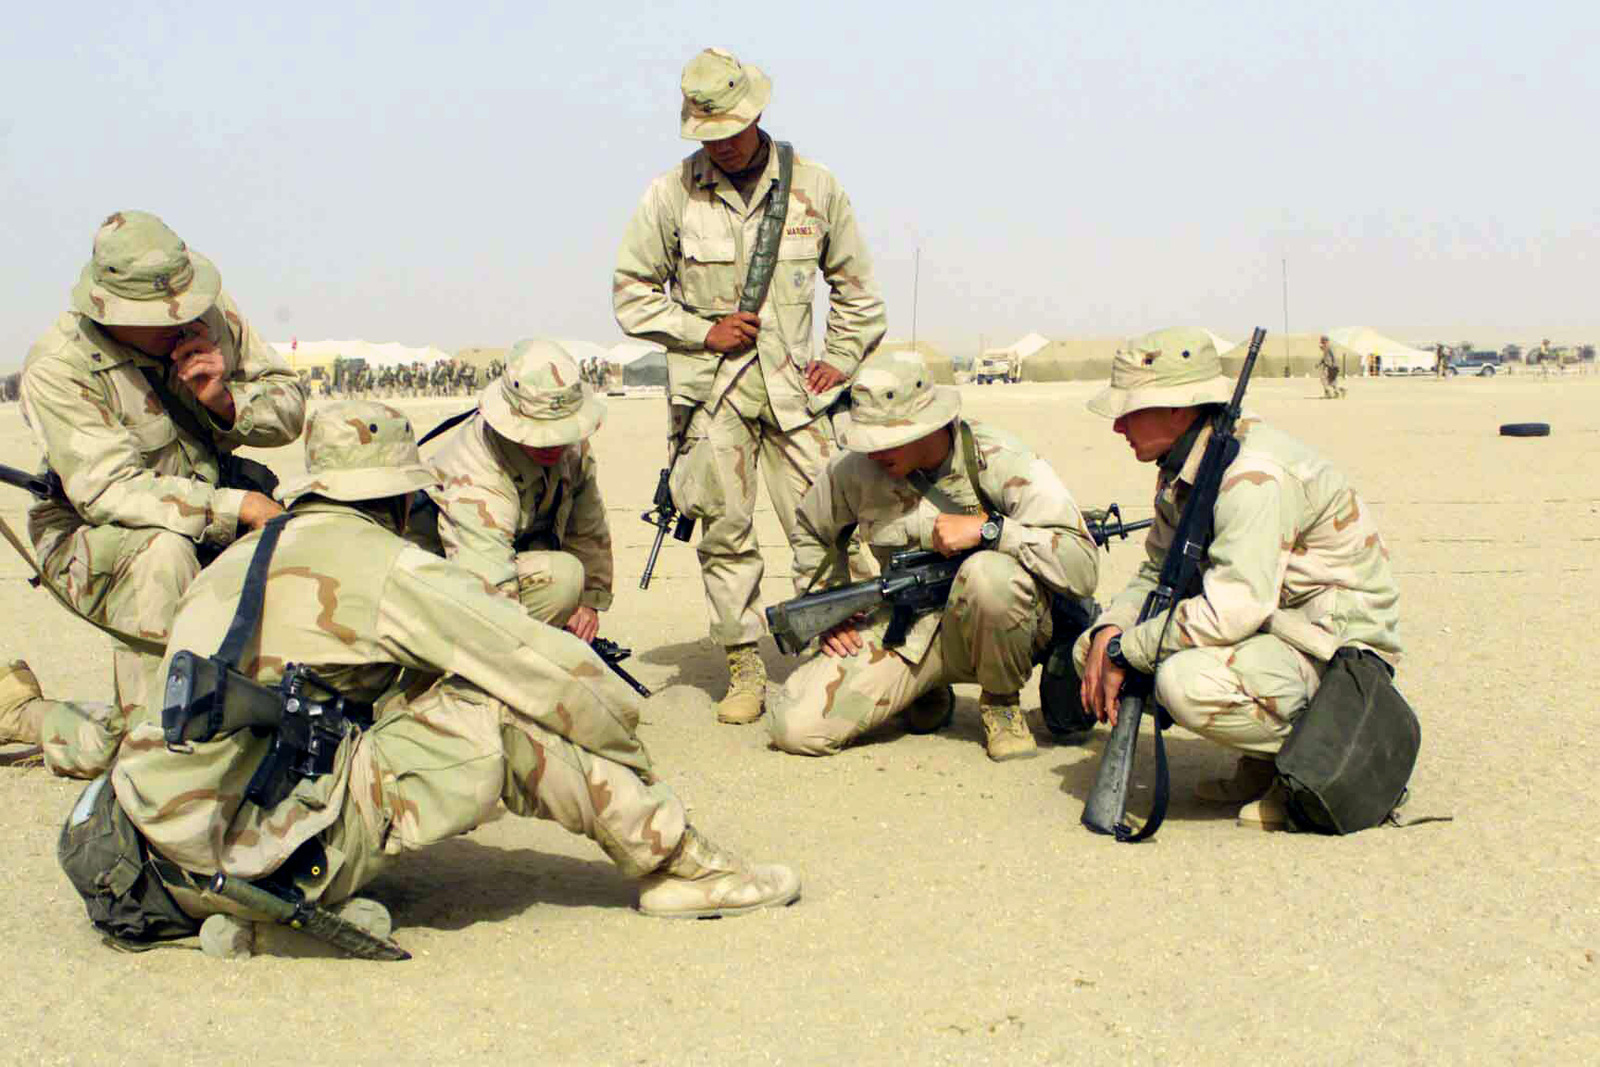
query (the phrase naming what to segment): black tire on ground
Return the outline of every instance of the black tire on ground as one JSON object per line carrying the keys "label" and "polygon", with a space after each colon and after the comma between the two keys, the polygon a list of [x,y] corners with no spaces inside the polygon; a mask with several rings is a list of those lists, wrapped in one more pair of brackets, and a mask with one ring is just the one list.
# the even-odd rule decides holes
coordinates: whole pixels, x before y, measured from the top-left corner
{"label": "black tire on ground", "polygon": [[1499,429],[1500,435],[1510,437],[1542,437],[1550,435],[1550,427],[1548,423],[1512,423],[1502,424]]}

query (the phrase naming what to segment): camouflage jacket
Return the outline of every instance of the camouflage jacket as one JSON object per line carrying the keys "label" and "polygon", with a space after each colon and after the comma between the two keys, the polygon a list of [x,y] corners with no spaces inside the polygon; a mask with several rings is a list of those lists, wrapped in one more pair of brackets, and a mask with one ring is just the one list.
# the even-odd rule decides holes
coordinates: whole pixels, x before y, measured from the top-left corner
{"label": "camouflage jacket", "polygon": [[516,599],[515,541],[531,533],[532,547],[565,550],[583,564],[585,576],[581,603],[603,612],[611,606],[613,570],[612,541],[594,459],[586,442],[568,447],[557,465],[546,468],[532,461],[514,444],[497,435],[480,415],[460,427],[432,462],[442,487],[430,493],[439,510],[439,535],[445,555]]}
{"label": "camouflage jacket", "polygon": [[706,335],[715,321],[737,310],[766,201],[778,177],[778,153],[773,151],[749,204],[702,149],[654,181],[644,195],[624,237],[613,282],[613,304],[619,327],[631,337],[660,343],[668,349],[669,394],[675,402],[710,404],[718,403],[750,364],[758,361],[772,410],[783,430],[794,430],[831,405],[845,386],[814,395],[805,390],[801,372],[812,359],[812,308],[816,271],[820,269],[831,290],[823,359],[849,378],[886,332],[885,308],[848,198],[827,168],[796,155],[788,210],[771,285],[759,313],[762,325],[755,349],[725,357],[704,348]]}
{"label": "camouflage jacket", "polygon": [[[1145,595],[1154,588],[1211,431],[1202,430],[1178,475],[1158,477],[1154,522],[1145,542],[1146,558],[1133,580],[1108,606],[1095,626],[1112,624],[1125,631],[1121,646],[1132,667],[1148,673],[1164,657],[1183,648],[1231,646],[1258,632],[1270,632],[1318,661],[1329,661],[1338,648],[1348,645],[1369,649],[1396,666],[1401,654],[1398,632],[1398,590],[1389,566],[1389,557],[1370,512],[1340,472],[1304,444],[1249,415],[1238,422],[1239,453],[1226,470],[1215,510],[1215,529],[1199,595],[1177,602],[1169,628],[1164,615],[1135,626]],[[1077,651],[1080,664],[1089,637],[1086,633]]]}
{"label": "camouflage jacket", "polygon": [[[930,481],[937,494],[947,498],[943,509],[907,481],[890,477],[864,453],[842,452],[831,461],[801,501],[792,538],[797,581],[804,582],[833,559],[840,531],[853,522],[883,569],[893,554],[906,549],[931,549],[934,524],[941,510],[977,514],[983,509],[971,486],[959,433],[949,456]],[[1090,533],[1074,500],[1050,466],[1010,434],[970,421],[979,462],[978,484],[997,511],[1005,516],[997,550],[1018,560],[1044,588],[1080,596],[1092,594],[1098,579],[1098,559]],[[930,612],[915,621],[900,652],[910,661],[919,663],[932,643],[940,625],[941,613]]]}
{"label": "camouflage jacket", "polygon": [[[381,523],[349,505],[317,502],[296,506],[273,556],[257,638],[240,670],[266,686],[277,683],[287,662],[304,664],[349,697],[377,703],[380,721],[386,703],[442,674],[453,674],[508,705],[507,715],[522,716],[586,749],[649,774],[650,760],[636,733],[639,707],[633,695],[578,638],[536,622],[473,573],[403,541]],[[339,819],[357,734],[346,737],[331,774],[300,781],[290,796],[268,811],[243,801],[244,789],[271,740],[238,730],[179,753],[165,748],[157,713],[149,711],[132,724],[112,773],[119,802],[153,846],[169,859],[194,873],[226,872],[252,878],[272,871],[299,846]],[[181,599],[168,648],[208,655],[215,653],[232,618],[259,533],[241,539],[201,573]]]}
{"label": "camouflage jacket", "polygon": [[30,351],[22,376],[23,411],[47,463],[61,477],[71,508],[56,502],[37,503],[30,514],[30,533],[41,558],[48,558],[80,524],[166,528],[198,542],[225,545],[234,538],[243,491],[216,487],[219,472],[213,448],[228,453],[241,446],[270,447],[292,443],[301,432],[305,409],[305,387],[278,354],[244,322],[225,292],[202,318],[226,363],[236,412],[234,425],[223,429],[185,387],[168,377],[169,388],[211,434],[211,442],[197,441],[171,418],[141,372],[147,366],[166,372],[167,363],[117,343],[95,323],[74,312],[64,313]]}

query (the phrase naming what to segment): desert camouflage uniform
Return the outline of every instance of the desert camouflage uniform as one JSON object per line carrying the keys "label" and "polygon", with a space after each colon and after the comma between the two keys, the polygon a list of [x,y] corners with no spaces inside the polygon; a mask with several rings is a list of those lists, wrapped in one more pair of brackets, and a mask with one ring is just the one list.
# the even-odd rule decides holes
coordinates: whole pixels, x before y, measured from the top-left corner
{"label": "desert camouflage uniform", "polygon": [[[675,479],[674,498],[686,512],[708,520],[698,545],[713,638],[726,646],[754,642],[765,631],[757,605],[764,566],[753,527],[757,472],[761,471],[778,520],[791,538],[799,499],[835,451],[828,411],[885,331],[884,305],[848,198],[828,169],[796,155],[784,232],[754,349],[725,356],[704,348],[711,325],[736,311],[748,271],[749,259],[767,199],[778,178],[778,153],[774,148],[748,202],[702,149],[656,179],[645,193],[624,237],[612,288],[616,319],[626,335],[666,346],[673,435],[689,449]],[[829,316],[822,360],[843,373],[847,382],[819,395],[807,392],[801,374],[812,358],[812,301],[819,268],[830,287]]]}
{"label": "desert camouflage uniform", "polygon": [[[1121,627],[1123,652],[1133,669],[1155,673],[1156,696],[1176,722],[1199,735],[1244,752],[1274,755],[1317,689],[1327,663],[1341,646],[1369,649],[1393,666],[1399,664],[1398,593],[1386,549],[1369,510],[1340,472],[1306,445],[1248,415],[1236,424],[1241,450],[1225,472],[1215,511],[1215,530],[1199,596],[1178,601],[1172,614],[1134,625],[1147,593],[1154,587],[1209,437],[1209,427],[1201,430],[1179,471],[1159,474],[1153,526],[1146,540],[1147,557],[1129,586],[1110,603],[1095,625]],[[1091,635],[1085,632],[1074,650],[1081,675]]]}
{"label": "desert camouflage uniform", "polygon": [[[979,463],[978,485],[1004,520],[997,549],[972,553],[958,573],[945,609],[918,617],[900,648],[882,647],[890,612],[881,609],[858,629],[866,647],[852,658],[819,655],[792,673],[773,702],[769,728],[775,745],[788,751],[816,755],[832,753],[902,711],[924,693],[951,682],[978,682],[986,693],[1007,695],[1019,693],[1032,671],[1034,652],[1049,640],[1051,590],[1086,597],[1095,589],[1099,564],[1084,518],[1052,468],[1012,435],[970,421]],[[841,530],[853,522],[883,568],[896,551],[932,548],[932,532],[941,507],[907,481],[890,477],[863,452],[846,452],[830,463],[801,503],[792,542],[800,573],[813,573],[828,563]],[[958,431],[945,464],[930,480],[945,509],[977,514],[984,509],[973,491]],[[861,371],[858,387],[875,371],[870,364]]]}
{"label": "desert camouflage uniform", "polygon": [[[553,819],[569,830],[593,838],[625,873],[642,876],[666,863],[686,831],[683,803],[663,784],[652,782],[650,759],[636,733],[639,707],[633,696],[579,640],[536,622],[480,577],[400,539],[373,513],[328,498],[297,501],[271,562],[260,626],[241,671],[266,685],[276,683],[288,662],[306,665],[350,698],[376,703],[376,724],[346,736],[331,773],[298,782],[289,797],[267,811],[243,800],[243,788],[271,742],[247,730],[223,734],[185,753],[167,750],[153,712],[132,726],[112,774],[119,802],[158,853],[189,872],[255,878],[278,869],[302,844],[316,837],[328,856],[320,872],[300,881],[311,896],[329,903],[350,896],[396,855],[466,831],[487,819],[502,800],[514,813]],[[308,478],[284,492],[287,500],[333,492],[332,478],[316,473],[375,440],[389,466],[354,473],[383,480],[373,498],[424,488],[432,474],[417,465],[409,425],[399,413],[376,404],[346,404],[320,412],[308,435]],[[231,621],[259,535],[250,535],[228,550],[191,585],[173,621],[170,649],[212,654]],[[179,901],[195,912],[216,909],[194,892],[181,890]]]}
{"label": "desert camouflage uniform", "polygon": [[[30,351],[23,373],[23,413],[49,466],[60,476],[71,507],[56,500],[37,503],[29,513],[29,532],[45,574],[87,618],[159,644],[164,643],[178,598],[199,570],[196,545],[225,546],[235,538],[243,490],[218,488],[218,466],[214,450],[284,445],[298,438],[304,417],[305,387],[282,359],[242,318],[225,292],[200,318],[226,363],[236,414],[233,425],[224,429],[176,378],[168,376],[168,388],[209,432],[210,441],[196,440],[170,416],[140,370],[147,366],[166,372],[168,364],[117,342],[84,314],[66,311]],[[147,677],[158,659],[120,646],[114,653],[115,705],[62,703],[45,719],[41,738],[48,763],[57,773],[91,777],[110,763],[129,713],[148,699]]]}
{"label": "desert camouflage uniform", "polygon": [[[549,468],[532,461],[513,443],[498,435],[480,414],[455,431],[452,441],[431,461],[441,485],[430,494],[439,510],[439,535],[445,554],[521,604],[535,618],[559,627],[580,604],[602,612],[610,608],[613,573],[612,542],[593,455],[586,441],[568,446],[559,463]],[[534,548],[518,551],[514,542],[532,532]]]}

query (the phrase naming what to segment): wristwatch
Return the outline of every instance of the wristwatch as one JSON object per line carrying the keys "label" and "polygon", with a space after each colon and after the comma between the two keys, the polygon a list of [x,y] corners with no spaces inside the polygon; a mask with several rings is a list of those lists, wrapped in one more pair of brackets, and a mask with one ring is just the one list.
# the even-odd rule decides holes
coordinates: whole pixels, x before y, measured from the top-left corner
{"label": "wristwatch", "polygon": [[997,513],[990,513],[980,528],[980,547],[987,550],[995,549],[999,541],[1003,524],[1003,516]]}
{"label": "wristwatch", "polygon": [[1121,670],[1128,671],[1132,669],[1122,650],[1121,632],[1111,638],[1107,644],[1105,650],[1107,658]]}

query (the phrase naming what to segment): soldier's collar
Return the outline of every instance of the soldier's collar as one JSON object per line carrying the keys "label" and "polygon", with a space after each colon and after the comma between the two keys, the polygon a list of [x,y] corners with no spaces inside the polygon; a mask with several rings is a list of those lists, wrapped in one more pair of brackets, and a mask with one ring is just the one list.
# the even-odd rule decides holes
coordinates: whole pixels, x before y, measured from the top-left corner
{"label": "soldier's collar", "polygon": [[128,362],[160,368],[164,373],[170,361],[155,357],[119,342],[92,320],[80,314],[76,314],[79,331],[89,345],[90,369],[95,372],[101,372]]}
{"label": "soldier's collar", "polygon": [[1162,477],[1169,479],[1174,477],[1192,485],[1205,451],[1205,444],[1209,439],[1211,428],[1211,419],[1199,418],[1185,432],[1162,459],[1160,465]]}
{"label": "soldier's collar", "polygon": [[[737,192],[736,186],[730,177],[715,164],[705,149],[701,147],[691,158],[691,173],[696,184],[704,188],[726,187],[730,191]],[[756,186],[757,190],[778,180],[778,153],[775,149],[776,142],[763,130],[761,135],[767,148],[767,160]],[[760,198],[758,194],[752,197],[752,203]]]}

